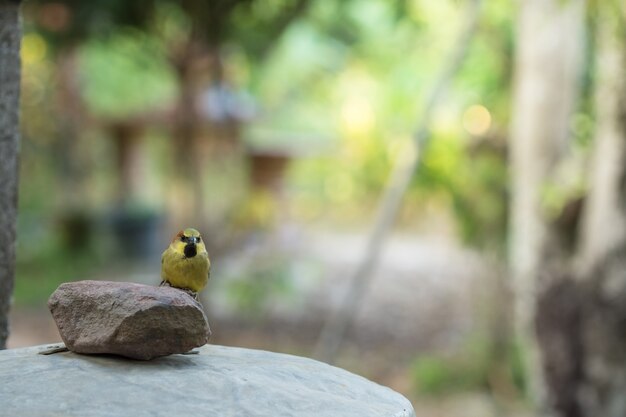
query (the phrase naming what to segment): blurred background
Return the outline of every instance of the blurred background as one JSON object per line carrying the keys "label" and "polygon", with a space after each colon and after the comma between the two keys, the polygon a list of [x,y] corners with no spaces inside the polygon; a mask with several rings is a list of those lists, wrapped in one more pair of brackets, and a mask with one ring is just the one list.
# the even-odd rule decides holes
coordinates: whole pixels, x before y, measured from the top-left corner
{"label": "blurred background", "polygon": [[[333,363],[397,390],[411,399],[419,416],[531,416],[519,345],[514,337],[512,283],[507,271],[511,226],[511,175],[531,176],[538,171],[532,162],[511,168],[511,138],[523,125],[523,99],[515,100],[520,71],[549,72],[553,61],[567,64],[552,88],[544,87],[542,100],[566,102],[563,118],[558,107],[546,117],[563,121],[563,134],[555,134],[562,157],[553,180],[541,187],[542,206],[570,243],[576,233],[598,118],[595,91],[603,61],[598,58],[598,28],[610,23],[624,31],[623,16],[599,2],[551,1],[552,7],[527,6],[557,29],[543,39],[524,26],[517,2],[484,2],[473,35],[457,36],[469,19],[465,1],[454,0],[239,0],[219,1],[29,0],[23,4],[22,134],[16,279],[9,348],[60,340],[45,301],[62,281],[97,279],[159,284],[160,254],[178,230],[193,226],[203,233],[212,261],[212,279],[201,296],[213,330],[212,343],[257,348],[314,357],[320,349],[321,330],[352,289],[351,277],[363,260],[387,182],[397,162],[419,156],[418,164],[364,291],[350,311],[349,326]],[[458,43],[467,43],[464,62],[450,78],[442,75]],[[543,53],[544,66],[527,69],[517,57]],[[422,122],[429,138],[417,152],[411,143]],[[434,104],[427,99],[441,79],[445,90]],[[557,43],[546,56],[544,43]]]}

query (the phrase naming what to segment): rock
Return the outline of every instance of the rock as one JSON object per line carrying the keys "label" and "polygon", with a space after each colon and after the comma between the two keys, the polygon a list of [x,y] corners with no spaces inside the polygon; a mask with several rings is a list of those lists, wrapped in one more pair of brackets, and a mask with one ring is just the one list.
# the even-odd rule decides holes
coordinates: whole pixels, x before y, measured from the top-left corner
{"label": "rock", "polygon": [[48,305],[59,330],[62,339],[70,350],[77,353],[96,354],[114,354],[136,359],[146,360],[161,356],[177,353],[183,353],[207,343],[210,336],[210,329],[205,315],[200,304],[185,292],[174,288],[150,286],[130,283],[98,281],[81,281],[62,284],[50,297]]}
{"label": "rock", "polygon": [[174,355],[155,359],[151,361],[131,361],[109,356],[85,356],[67,352],[45,356],[37,354],[49,346],[0,351],[0,416],[133,417],[163,416],[170,417],[184,416],[311,417],[415,417],[411,403],[400,394],[347,371],[306,358],[255,350],[207,345],[200,348],[197,355]]}

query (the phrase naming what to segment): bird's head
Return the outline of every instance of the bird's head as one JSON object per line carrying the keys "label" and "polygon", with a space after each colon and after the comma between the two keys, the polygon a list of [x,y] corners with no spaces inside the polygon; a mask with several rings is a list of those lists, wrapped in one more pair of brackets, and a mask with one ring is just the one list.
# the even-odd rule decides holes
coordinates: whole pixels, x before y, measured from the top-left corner
{"label": "bird's head", "polygon": [[171,249],[187,258],[191,258],[200,253],[206,252],[206,248],[199,232],[193,228],[189,228],[182,230],[175,235],[170,245]]}

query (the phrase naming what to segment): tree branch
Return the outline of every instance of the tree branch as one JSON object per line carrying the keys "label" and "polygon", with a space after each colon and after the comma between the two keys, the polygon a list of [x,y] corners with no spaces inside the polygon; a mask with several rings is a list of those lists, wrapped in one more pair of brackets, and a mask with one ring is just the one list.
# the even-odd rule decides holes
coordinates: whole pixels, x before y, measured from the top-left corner
{"label": "tree branch", "polygon": [[479,16],[480,0],[469,0],[463,26],[460,31],[449,59],[439,76],[430,94],[427,98],[423,113],[417,123],[411,146],[412,152],[402,154],[397,160],[384,194],[379,203],[376,220],[367,240],[366,250],[351,278],[350,288],[338,310],[329,318],[322,330],[315,353],[316,357],[329,363],[333,363],[348,327],[366,292],[377,264],[387,235],[396,218],[403,197],[410,183],[411,178],[419,163],[420,151],[428,144],[430,120],[435,107],[441,99],[450,83],[461,67],[475,33]]}

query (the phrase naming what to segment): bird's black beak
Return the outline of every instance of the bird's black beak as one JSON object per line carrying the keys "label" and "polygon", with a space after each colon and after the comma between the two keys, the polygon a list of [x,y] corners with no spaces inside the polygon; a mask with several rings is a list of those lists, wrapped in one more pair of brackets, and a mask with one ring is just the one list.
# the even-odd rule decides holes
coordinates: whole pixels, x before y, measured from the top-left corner
{"label": "bird's black beak", "polygon": [[197,238],[193,237],[192,237],[188,239],[188,243],[185,245],[184,249],[184,253],[185,257],[190,258],[196,256],[197,252],[196,241],[197,243]]}

